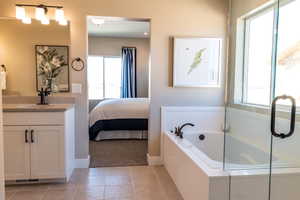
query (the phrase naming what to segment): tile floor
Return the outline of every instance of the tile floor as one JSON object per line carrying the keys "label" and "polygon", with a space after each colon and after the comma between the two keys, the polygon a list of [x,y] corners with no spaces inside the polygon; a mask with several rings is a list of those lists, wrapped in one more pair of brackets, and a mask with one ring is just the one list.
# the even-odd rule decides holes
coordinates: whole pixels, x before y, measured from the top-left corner
{"label": "tile floor", "polygon": [[34,185],[12,186],[6,187],[6,200],[183,200],[175,185],[168,174],[164,167],[158,166],[134,166],[132,167],[99,168],[83,169],[76,169],[73,174],[69,183],[67,184],[44,184]]}

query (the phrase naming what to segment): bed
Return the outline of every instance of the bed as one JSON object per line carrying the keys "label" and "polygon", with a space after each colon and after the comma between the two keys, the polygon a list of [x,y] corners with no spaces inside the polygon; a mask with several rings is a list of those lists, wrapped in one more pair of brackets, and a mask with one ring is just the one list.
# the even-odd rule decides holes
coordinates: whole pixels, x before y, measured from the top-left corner
{"label": "bed", "polygon": [[148,124],[149,106],[149,98],[123,98],[121,99],[110,99],[102,101],[90,112],[89,121],[89,136],[90,140],[118,139],[146,139],[147,137]]}

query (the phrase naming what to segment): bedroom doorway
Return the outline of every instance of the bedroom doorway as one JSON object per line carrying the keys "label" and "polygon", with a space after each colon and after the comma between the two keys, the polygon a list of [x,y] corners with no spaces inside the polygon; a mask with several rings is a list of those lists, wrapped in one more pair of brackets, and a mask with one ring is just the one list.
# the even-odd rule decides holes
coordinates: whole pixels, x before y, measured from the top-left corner
{"label": "bedroom doorway", "polygon": [[150,20],[127,19],[116,17],[87,16],[88,36],[88,64],[87,68],[88,74],[89,123],[90,153],[91,161],[90,168],[105,167],[147,165],[148,139],[149,91],[148,93],[149,68],[150,50]]}

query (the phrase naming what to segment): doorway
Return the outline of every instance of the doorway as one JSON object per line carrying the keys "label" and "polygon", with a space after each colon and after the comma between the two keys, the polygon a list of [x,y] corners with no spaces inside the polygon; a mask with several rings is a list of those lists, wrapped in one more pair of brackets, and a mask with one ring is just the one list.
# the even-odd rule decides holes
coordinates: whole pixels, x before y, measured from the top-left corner
{"label": "doorway", "polygon": [[150,21],[142,19],[127,19],[116,17],[87,16],[88,42],[88,90],[89,112],[89,124],[90,152],[91,160],[90,167],[109,167],[124,166],[147,165],[149,104],[150,104],[148,87],[149,81],[150,37]]}

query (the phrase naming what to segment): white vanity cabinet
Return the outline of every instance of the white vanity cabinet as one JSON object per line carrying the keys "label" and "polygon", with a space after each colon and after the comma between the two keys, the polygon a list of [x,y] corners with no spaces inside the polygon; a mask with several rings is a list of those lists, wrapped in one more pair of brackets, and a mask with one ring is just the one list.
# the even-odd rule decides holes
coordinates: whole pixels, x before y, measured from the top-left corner
{"label": "white vanity cabinet", "polygon": [[32,109],[27,112],[23,110],[5,110],[4,106],[3,122],[4,124],[4,153],[5,179],[7,182],[16,181],[37,181],[53,179],[63,179],[68,182],[74,168],[74,162],[75,158],[74,151],[74,108],[72,107],[65,108],[44,110],[41,113],[38,109],[36,112]]}

